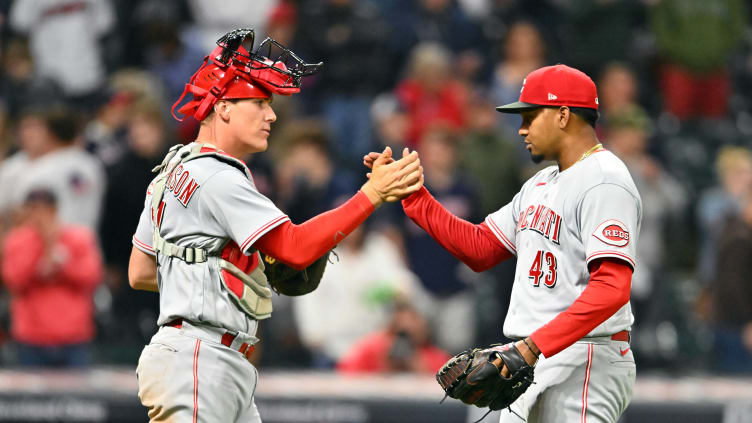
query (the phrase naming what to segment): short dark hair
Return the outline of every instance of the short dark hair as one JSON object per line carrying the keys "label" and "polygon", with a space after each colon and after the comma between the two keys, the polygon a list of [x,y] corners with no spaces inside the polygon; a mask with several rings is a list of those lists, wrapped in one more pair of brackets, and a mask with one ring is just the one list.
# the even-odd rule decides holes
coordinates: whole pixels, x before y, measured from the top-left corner
{"label": "short dark hair", "polygon": [[46,113],[45,120],[46,125],[49,130],[55,137],[59,139],[61,143],[67,145],[72,144],[79,133],[80,127],[79,115],[73,111],[62,107],[58,107],[50,110]]}
{"label": "short dark hair", "polygon": [[24,202],[26,205],[35,204],[44,204],[53,207],[57,205],[57,198],[54,192],[46,188],[36,188],[29,192],[26,196]]}
{"label": "short dark hair", "polygon": [[600,114],[596,109],[580,107],[569,107],[571,113],[575,114],[582,119],[592,127],[595,128],[596,123],[599,118]]}

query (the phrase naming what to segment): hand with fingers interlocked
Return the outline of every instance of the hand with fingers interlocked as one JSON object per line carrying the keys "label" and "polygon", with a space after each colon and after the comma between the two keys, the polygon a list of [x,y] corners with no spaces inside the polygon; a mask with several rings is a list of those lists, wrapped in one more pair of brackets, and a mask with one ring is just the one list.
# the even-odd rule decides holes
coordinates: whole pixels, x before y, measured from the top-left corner
{"label": "hand with fingers interlocked", "polygon": [[390,147],[386,147],[381,153],[370,153],[364,157],[364,164],[372,170],[368,175],[368,180],[361,189],[368,197],[374,206],[378,207],[381,203],[398,201],[417,191],[422,187],[424,182],[423,169],[416,151],[411,152],[406,147],[403,151],[403,157],[396,161],[392,156],[392,151]]}

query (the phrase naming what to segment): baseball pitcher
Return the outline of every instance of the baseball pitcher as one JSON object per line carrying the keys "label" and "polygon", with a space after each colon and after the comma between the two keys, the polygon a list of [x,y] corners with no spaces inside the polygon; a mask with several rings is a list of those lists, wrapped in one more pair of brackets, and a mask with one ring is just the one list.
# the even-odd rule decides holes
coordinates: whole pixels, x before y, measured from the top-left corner
{"label": "baseball pitcher", "polygon": [[[513,343],[469,350],[450,359],[436,376],[448,396],[492,410],[503,409],[501,422],[551,423],[556,422],[616,422],[631,401],[636,369],[630,345],[630,332],[633,318],[629,304],[631,277],[635,267],[635,248],[642,212],[641,199],[623,162],[599,143],[594,128],[599,113],[596,86],[586,74],[564,65],[540,68],[527,76],[518,102],[496,108],[499,112],[521,114],[522,121],[519,132],[534,162],[551,159],[557,163],[540,171],[526,182],[512,201],[476,225],[460,219],[443,208],[424,187],[401,202],[405,213],[451,253],[477,271],[483,271],[513,256],[518,258],[510,305],[503,328],[505,336],[519,340]],[[380,156],[374,152],[363,158],[367,167]]]}

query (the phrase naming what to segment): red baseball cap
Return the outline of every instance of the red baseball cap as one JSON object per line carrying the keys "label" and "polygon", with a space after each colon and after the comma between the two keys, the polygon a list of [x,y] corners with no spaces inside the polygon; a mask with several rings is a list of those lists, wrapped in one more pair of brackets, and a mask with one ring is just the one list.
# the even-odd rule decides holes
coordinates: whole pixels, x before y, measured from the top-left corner
{"label": "red baseball cap", "polygon": [[598,109],[598,98],[595,84],[585,73],[565,65],[559,64],[552,66],[542,67],[532,72],[525,78],[518,102],[496,107],[497,111],[505,113],[519,113],[525,110],[548,106],[565,106]]}

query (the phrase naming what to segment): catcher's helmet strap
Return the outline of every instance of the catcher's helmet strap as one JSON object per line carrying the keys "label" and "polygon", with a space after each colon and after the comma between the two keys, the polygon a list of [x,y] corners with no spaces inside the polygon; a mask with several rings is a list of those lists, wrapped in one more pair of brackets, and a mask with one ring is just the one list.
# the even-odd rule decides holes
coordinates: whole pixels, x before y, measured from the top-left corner
{"label": "catcher's helmet strap", "polygon": [[[191,77],[188,82],[185,86],[184,90],[179,98],[173,105],[171,109],[171,113],[173,117],[177,120],[182,122],[185,118],[185,116],[179,118],[175,112],[176,108],[184,98],[187,93],[191,92],[191,87],[195,87],[194,82],[197,76],[201,70],[205,67],[209,59],[208,54],[204,59],[201,65]],[[182,108],[177,112],[187,115],[187,113],[182,112],[183,108]]]}

